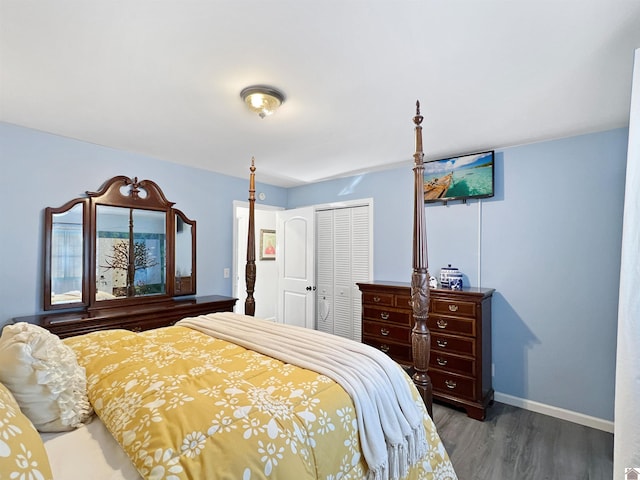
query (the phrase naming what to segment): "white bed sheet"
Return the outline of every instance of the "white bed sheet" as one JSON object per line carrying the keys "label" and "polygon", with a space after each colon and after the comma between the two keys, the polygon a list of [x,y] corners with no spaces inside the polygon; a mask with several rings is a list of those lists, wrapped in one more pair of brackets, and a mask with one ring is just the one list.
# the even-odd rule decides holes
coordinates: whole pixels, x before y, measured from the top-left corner
{"label": "white bed sheet", "polygon": [[49,458],[54,480],[141,480],[141,477],[125,453],[106,428],[103,423],[98,417],[94,416],[92,421],[86,425],[72,431],[59,433],[41,433]]}

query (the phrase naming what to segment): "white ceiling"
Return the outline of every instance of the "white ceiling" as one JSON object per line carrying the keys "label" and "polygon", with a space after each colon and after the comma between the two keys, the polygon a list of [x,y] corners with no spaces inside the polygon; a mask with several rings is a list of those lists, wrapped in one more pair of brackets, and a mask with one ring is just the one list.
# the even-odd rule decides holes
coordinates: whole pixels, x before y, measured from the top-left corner
{"label": "white ceiling", "polygon": [[[259,181],[282,186],[292,186],[411,162],[413,151],[413,118],[417,98],[422,106],[426,158],[430,159],[628,126],[634,48],[640,47],[640,1],[610,0],[324,0],[320,1],[292,0],[0,0],[0,120],[5,122],[222,173],[246,178],[251,156],[255,156]],[[283,89],[288,99],[275,115],[262,119],[247,110],[238,95],[242,88],[259,82]]]}

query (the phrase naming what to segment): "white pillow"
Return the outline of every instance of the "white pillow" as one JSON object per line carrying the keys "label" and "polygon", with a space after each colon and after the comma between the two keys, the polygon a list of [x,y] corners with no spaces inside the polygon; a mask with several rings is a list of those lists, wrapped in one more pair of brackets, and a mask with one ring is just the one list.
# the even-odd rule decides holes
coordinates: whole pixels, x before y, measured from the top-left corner
{"label": "white pillow", "polygon": [[71,430],[89,421],[93,412],[87,396],[85,370],[78,365],[74,351],[56,336],[43,328],[29,323],[21,322],[16,324],[5,326],[0,337],[0,382],[4,383],[12,392],[22,411],[40,432],[54,432]]}
{"label": "white pillow", "polygon": [[42,439],[27,417],[21,412],[19,406],[8,388],[0,382],[0,478],[17,479],[34,479],[49,480],[53,478],[48,456]]}

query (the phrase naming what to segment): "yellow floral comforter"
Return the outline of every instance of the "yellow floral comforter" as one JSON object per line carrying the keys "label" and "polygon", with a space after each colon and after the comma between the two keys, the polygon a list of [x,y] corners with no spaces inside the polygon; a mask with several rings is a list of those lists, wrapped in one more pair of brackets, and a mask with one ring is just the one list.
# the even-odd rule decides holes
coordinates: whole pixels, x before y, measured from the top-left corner
{"label": "yellow floral comforter", "polygon": [[[366,479],[367,466],[361,455],[353,403],[345,391],[326,376],[285,363],[186,327],[173,326],[140,333],[116,329],[64,339],[77,353],[79,362],[87,371],[89,397],[96,412],[129,456],[142,476],[149,479],[236,480],[274,479],[287,480],[323,479],[330,480]],[[410,471],[409,479],[454,480],[456,476],[431,420],[425,412],[425,424],[430,449],[423,460]]]}

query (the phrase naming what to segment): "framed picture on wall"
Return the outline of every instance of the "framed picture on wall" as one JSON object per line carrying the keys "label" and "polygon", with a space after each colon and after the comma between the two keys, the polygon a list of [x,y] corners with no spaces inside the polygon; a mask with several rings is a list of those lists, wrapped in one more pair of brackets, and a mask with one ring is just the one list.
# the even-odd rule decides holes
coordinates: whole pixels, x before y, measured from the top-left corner
{"label": "framed picture on wall", "polygon": [[276,234],[275,230],[261,229],[260,232],[260,260],[275,260],[276,256]]}

